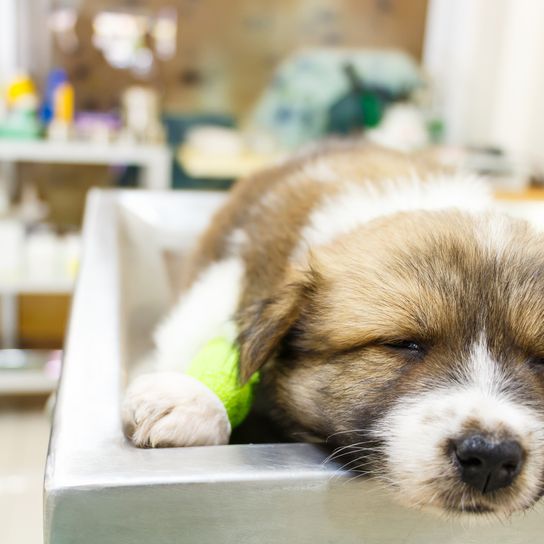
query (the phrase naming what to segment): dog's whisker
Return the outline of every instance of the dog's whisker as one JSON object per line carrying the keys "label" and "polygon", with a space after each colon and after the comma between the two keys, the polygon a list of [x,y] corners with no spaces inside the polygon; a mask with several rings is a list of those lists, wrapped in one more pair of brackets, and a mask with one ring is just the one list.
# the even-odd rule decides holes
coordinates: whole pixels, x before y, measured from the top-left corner
{"label": "dog's whisker", "polygon": [[349,444],[336,449],[325,459],[325,463],[332,460],[337,457],[340,453],[354,448],[359,446],[363,444],[362,442],[359,443]]}
{"label": "dog's whisker", "polygon": [[377,453],[380,451],[373,448],[356,448],[336,454],[332,454],[323,461],[324,464],[331,462],[336,461],[342,457],[366,452],[369,453]]}
{"label": "dog's whisker", "polygon": [[384,452],[386,448],[382,446],[376,445],[366,446],[361,443],[353,443],[355,444],[346,445],[338,448],[333,451],[333,453],[337,453],[342,452],[346,450],[351,451],[377,451]]}
{"label": "dog's whisker", "polygon": [[364,447],[368,445],[371,445],[373,449],[377,448],[375,449],[383,447],[377,444],[373,441],[357,441],[359,442],[354,442],[352,443],[339,446],[332,451],[337,452],[342,451],[349,448],[361,447]]}

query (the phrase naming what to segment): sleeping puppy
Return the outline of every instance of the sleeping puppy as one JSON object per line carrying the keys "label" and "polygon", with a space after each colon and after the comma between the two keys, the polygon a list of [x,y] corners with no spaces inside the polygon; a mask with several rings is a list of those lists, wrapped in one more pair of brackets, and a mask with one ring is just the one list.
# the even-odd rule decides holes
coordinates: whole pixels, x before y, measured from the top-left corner
{"label": "sleeping puppy", "polygon": [[544,237],[523,221],[490,211],[487,190],[479,181],[466,176],[441,173],[408,156],[351,144],[338,144],[295,159],[238,183],[202,238],[186,272],[183,297],[156,333],[156,372],[138,377],[128,388],[123,409],[125,430],[137,446],[178,446],[228,443],[230,428],[220,416],[217,404],[196,388],[188,404],[187,385],[178,383],[172,371],[179,373],[204,343],[229,326],[240,351],[239,372],[243,381],[260,369],[263,395],[271,403],[270,415],[289,433],[302,433],[334,445],[353,470],[380,478],[407,504],[434,507],[442,511],[506,514],[531,506],[542,494],[544,467]]}

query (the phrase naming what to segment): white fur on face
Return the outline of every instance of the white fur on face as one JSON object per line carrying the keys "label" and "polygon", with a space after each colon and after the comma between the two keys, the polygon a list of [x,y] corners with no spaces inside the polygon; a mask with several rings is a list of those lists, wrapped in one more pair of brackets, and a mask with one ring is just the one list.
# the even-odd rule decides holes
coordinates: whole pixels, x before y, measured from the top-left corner
{"label": "white fur on face", "polygon": [[232,320],[237,308],[245,273],[243,261],[239,258],[231,258],[226,260],[215,262],[204,271],[199,278],[184,295],[156,331],[154,336],[157,349],[157,369],[184,371],[201,348],[210,340],[219,335],[226,336],[234,341],[236,334]]}
{"label": "white fur on face", "polygon": [[421,181],[414,173],[414,177],[382,181],[378,188],[370,183],[365,186],[354,184],[341,192],[325,200],[320,207],[314,210],[301,233],[301,241],[293,253],[292,258],[295,262],[302,261],[310,248],[328,243],[341,236],[374,219],[404,211],[425,210],[437,210],[457,208],[469,211],[481,211],[488,207],[491,201],[489,189],[484,182],[473,176],[468,175],[434,176]]}
{"label": "white fur on face", "polygon": [[[543,420],[535,411],[521,404],[509,392],[509,379],[490,355],[483,339],[474,345],[470,357],[457,376],[459,383],[448,386],[440,383],[431,391],[422,395],[402,399],[385,419],[375,433],[384,440],[387,463],[387,478],[394,482],[402,501],[411,506],[421,505],[443,507],[444,496],[451,495],[452,489],[457,488],[459,507],[463,508],[483,504],[497,513],[505,514],[529,506],[536,499],[544,467],[544,437],[542,433]],[[452,460],[447,456],[447,442],[463,437],[464,427],[469,421],[476,422],[479,430],[492,436],[506,431],[514,439],[518,440],[527,455],[522,471],[501,501],[494,504],[491,499],[480,497],[476,500],[473,493],[464,489]]]}

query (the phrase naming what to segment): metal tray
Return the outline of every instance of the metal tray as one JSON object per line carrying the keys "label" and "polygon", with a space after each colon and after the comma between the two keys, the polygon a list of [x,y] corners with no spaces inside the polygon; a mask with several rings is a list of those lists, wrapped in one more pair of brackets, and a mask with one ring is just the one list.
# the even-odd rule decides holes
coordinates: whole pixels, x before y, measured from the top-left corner
{"label": "metal tray", "polygon": [[[56,407],[45,478],[45,544],[142,544],[185,543],[204,544],[277,543],[456,544],[500,542],[504,544],[540,543],[544,518],[539,508],[505,522],[467,524],[461,520],[441,520],[436,516],[397,506],[375,482],[355,480],[333,463],[324,463],[327,454],[317,446],[306,444],[237,445],[180,449],[142,450],[134,448],[122,435],[119,406],[129,364],[147,351],[152,328],[172,299],[163,254],[164,249],[187,250],[225,196],[219,193],[201,192],[174,193],[94,191],[88,200],[84,230],[84,254],[71,314],[64,368]],[[541,218],[543,206],[533,211]]]}

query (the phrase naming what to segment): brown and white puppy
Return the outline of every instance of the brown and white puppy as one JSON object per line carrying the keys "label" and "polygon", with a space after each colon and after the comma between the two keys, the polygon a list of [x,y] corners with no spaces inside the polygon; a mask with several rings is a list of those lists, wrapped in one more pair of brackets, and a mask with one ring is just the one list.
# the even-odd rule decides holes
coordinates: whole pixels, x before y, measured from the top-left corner
{"label": "brown and white puppy", "polygon": [[[227,204],[218,212],[191,260],[180,302],[156,333],[158,373],[140,377],[129,387],[124,406],[125,426],[137,446],[169,446],[228,442],[230,429],[220,422],[216,407],[195,392],[190,408],[169,371],[180,371],[204,343],[235,322],[231,335],[240,345],[240,373],[243,380],[261,369],[264,392],[272,401],[272,415],[285,429],[327,440],[349,457],[349,468],[379,477],[407,504],[436,507],[443,511],[506,514],[531,506],[542,494],[544,470],[544,237],[525,222],[487,210],[489,199],[484,185],[468,176],[442,174],[411,158],[373,148],[338,145],[289,162],[237,183]],[[206,425],[196,425],[186,414],[209,414]]]}

